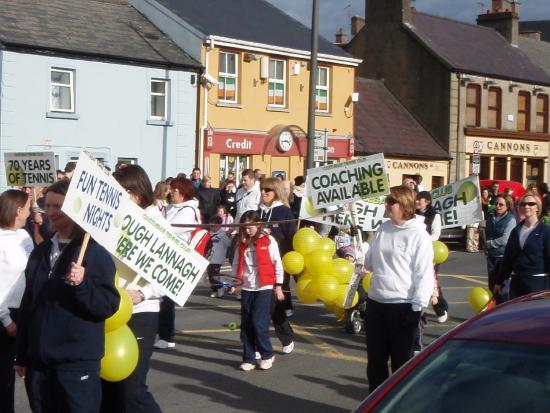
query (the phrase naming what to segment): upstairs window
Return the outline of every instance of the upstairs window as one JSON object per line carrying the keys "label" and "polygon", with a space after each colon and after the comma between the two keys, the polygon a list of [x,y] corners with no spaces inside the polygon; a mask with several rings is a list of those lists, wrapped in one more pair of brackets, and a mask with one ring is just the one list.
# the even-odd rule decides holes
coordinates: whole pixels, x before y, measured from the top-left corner
{"label": "upstairs window", "polygon": [[169,84],[170,86],[169,80],[163,79],[151,79],[150,86],[150,92],[151,96],[150,101],[150,118],[154,120],[168,120],[168,110]]}
{"label": "upstairs window", "polygon": [[518,103],[517,126],[517,131],[530,131],[530,102],[531,94],[528,92],[518,92]]}
{"label": "upstairs window", "polygon": [[549,99],[548,95],[539,94],[537,95],[536,110],[536,132],[544,133],[548,133],[549,106]]}
{"label": "upstairs window", "polygon": [[286,62],[283,60],[269,59],[269,64],[268,96],[268,105],[272,106],[285,107],[285,91],[286,75],[285,77],[286,69]]}
{"label": "upstairs window", "polygon": [[74,79],[75,71],[73,70],[57,68],[51,68],[51,75],[50,100],[50,110],[53,112],[60,112],[73,113],[75,112],[74,101]]}
{"label": "upstairs window", "polygon": [[502,97],[501,88],[490,87],[488,93],[488,110],[487,127],[493,129],[501,129],[501,123]]}
{"label": "upstairs window", "polygon": [[316,90],[315,109],[320,112],[329,112],[329,67],[318,67],[318,74]]}
{"label": "upstairs window", "polygon": [[220,52],[219,59],[219,73],[218,78],[219,82],[218,89],[218,100],[224,102],[237,103],[237,82],[238,78],[237,55],[236,53]]}
{"label": "upstairs window", "polygon": [[466,91],[466,125],[473,127],[480,127],[480,113],[481,89],[480,85],[472,84],[468,84]]}

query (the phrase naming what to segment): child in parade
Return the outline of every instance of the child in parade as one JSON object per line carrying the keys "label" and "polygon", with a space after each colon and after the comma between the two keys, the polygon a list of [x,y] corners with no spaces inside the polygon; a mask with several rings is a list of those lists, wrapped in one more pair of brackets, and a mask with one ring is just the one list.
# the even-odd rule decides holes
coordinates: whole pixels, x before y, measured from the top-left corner
{"label": "child in parade", "polygon": [[207,273],[212,291],[211,298],[221,298],[227,289],[232,289],[232,286],[227,286],[217,278],[220,274],[220,270],[226,258],[228,249],[230,247],[231,241],[227,234],[226,229],[221,226],[223,222],[222,218],[218,215],[211,218],[209,222],[210,224],[214,224],[210,230],[212,246],[209,259],[210,263],[207,268]]}
{"label": "child in parade", "polygon": [[270,310],[273,293],[278,300],[284,300],[284,295],[282,290],[283,276],[283,269],[278,246],[274,238],[264,233],[260,215],[255,211],[247,211],[241,216],[240,224],[253,224],[251,225],[241,226],[237,235],[237,246],[233,262],[233,273],[242,280],[241,319],[241,340],[243,344],[243,361],[240,366],[240,370],[249,371],[256,368],[255,355],[256,349],[260,354],[261,358],[259,364],[260,369],[265,370],[270,369],[274,361],[273,350],[269,335]]}

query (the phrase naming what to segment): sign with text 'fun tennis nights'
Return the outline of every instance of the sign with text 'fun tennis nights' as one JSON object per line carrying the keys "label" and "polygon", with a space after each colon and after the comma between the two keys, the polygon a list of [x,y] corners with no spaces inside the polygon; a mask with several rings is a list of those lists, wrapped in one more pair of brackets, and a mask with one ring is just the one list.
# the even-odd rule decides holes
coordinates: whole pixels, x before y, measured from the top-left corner
{"label": "sign with text 'fun tennis nights'", "polygon": [[363,199],[389,193],[389,187],[383,153],[363,157],[318,168],[308,169],[306,186],[308,195],[312,198],[313,207],[317,209],[349,203]]}
{"label": "sign with text 'fun tennis nights'", "polygon": [[62,210],[113,255],[180,305],[184,304],[200,279],[208,264],[207,260],[196,252],[163,225],[148,215],[130,199],[129,195],[101,164],[86,151],[82,150],[67,194],[63,205]]}
{"label": "sign with text 'fun tennis nights'", "polygon": [[52,185],[56,180],[56,175],[55,156],[54,152],[5,152],[4,156],[7,186],[42,187]]}

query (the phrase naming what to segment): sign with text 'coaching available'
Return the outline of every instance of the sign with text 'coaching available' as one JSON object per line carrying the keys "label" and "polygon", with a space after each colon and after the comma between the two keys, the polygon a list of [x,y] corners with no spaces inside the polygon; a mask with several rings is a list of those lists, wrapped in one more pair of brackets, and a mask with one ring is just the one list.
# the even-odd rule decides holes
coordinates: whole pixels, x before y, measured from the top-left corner
{"label": "sign with text 'coaching available'", "polygon": [[389,194],[389,189],[383,153],[325,166],[307,170],[307,192],[311,198],[315,209],[349,203],[374,196]]}
{"label": "sign with text 'coaching available'", "polygon": [[54,152],[5,152],[4,156],[7,186],[42,187],[52,185],[56,180],[56,176],[55,157]]}
{"label": "sign with text 'coaching available'", "polygon": [[180,305],[184,304],[200,279],[208,264],[207,260],[172,233],[167,225],[158,222],[132,201],[122,186],[87,152],[82,149],[62,210],[113,255]]}

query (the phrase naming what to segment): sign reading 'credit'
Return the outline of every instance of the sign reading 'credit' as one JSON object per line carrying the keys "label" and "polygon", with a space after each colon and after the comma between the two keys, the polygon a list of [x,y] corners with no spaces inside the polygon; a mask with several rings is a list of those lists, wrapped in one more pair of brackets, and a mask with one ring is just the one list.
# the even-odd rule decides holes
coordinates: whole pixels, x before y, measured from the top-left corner
{"label": "sign reading 'credit'", "polygon": [[7,186],[24,186],[29,187],[48,186],[54,183],[56,179],[55,157],[54,152],[4,152]]}
{"label": "sign reading 'credit'", "polygon": [[349,203],[359,200],[389,193],[389,188],[383,153],[369,156],[312,169],[307,170],[307,192],[311,197],[314,209],[325,208],[331,206]]}

